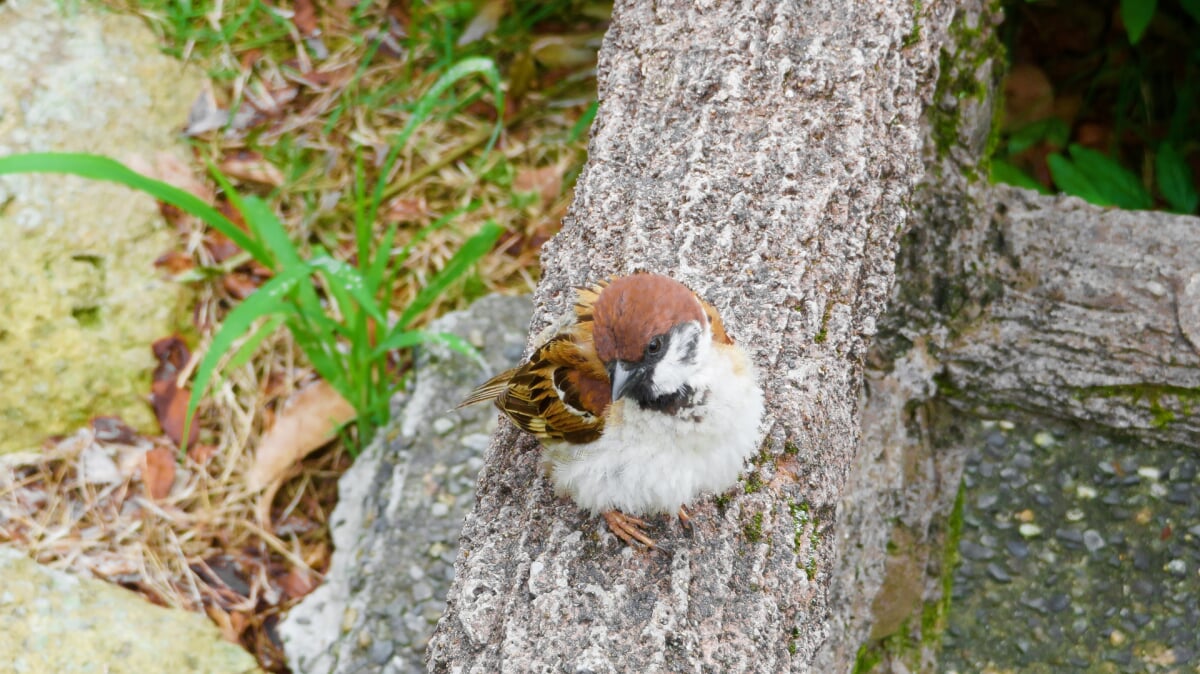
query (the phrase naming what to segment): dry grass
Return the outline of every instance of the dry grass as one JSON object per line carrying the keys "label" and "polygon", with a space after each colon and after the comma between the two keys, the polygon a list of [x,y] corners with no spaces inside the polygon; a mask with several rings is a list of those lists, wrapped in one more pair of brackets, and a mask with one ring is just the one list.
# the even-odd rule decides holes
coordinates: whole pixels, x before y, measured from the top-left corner
{"label": "dry grass", "polygon": [[[461,4],[370,5],[356,18],[356,6],[333,2],[316,13],[319,38],[301,36],[304,20],[247,0],[220,1],[184,17],[175,3],[122,0],[112,5],[141,15],[162,32],[166,46],[209,70],[218,104],[257,111],[252,120],[195,137],[197,176],[206,161],[220,165],[234,158],[277,168],[283,182],[270,186],[249,173],[236,186],[268,198],[304,250],[318,245],[348,260],[354,251],[352,204],[355,148],[362,152],[371,182],[392,138],[407,122],[408,105],[430,86],[451,56],[481,54],[494,57],[506,77],[509,97],[504,133],[491,155],[480,154],[495,121],[495,105],[480,82],[457,86],[445,106],[414,134],[390,178],[379,231],[390,221],[403,223],[397,247],[435,218],[474,202],[476,208],[423,241],[409,260],[391,307],[400,311],[465,240],[490,218],[508,229],[494,253],[428,312],[423,321],[490,291],[529,291],[535,282],[538,247],[558,228],[582,161],[586,136],[575,128],[595,92],[587,55],[597,46],[602,13],[574,2],[524,25],[529,3],[500,4],[501,24],[474,44],[452,46],[470,17],[443,17]],[[146,456],[157,447],[177,451],[169,439],[137,437],[103,424],[51,442],[42,453],[0,458],[0,537],[13,540],[46,564],[85,571],[139,591],[156,603],[207,612],[229,637],[246,645],[269,671],[287,671],[271,629],[279,613],[318,584],[329,560],[328,514],[336,501],[336,480],[349,464],[354,439],[331,445],[298,464],[288,479],[260,493],[245,486],[257,441],[281,404],[312,374],[286,331],[267,339],[249,364],[228,373],[201,406],[201,440],[177,466],[169,495],[152,499]],[[185,265],[203,272],[194,313],[199,349],[256,276],[249,265],[232,270],[202,224],[176,218]],[[330,52],[326,59],[314,58],[316,39]],[[396,376],[403,377],[406,356],[395,358]],[[575,51],[546,48],[566,43]]]}

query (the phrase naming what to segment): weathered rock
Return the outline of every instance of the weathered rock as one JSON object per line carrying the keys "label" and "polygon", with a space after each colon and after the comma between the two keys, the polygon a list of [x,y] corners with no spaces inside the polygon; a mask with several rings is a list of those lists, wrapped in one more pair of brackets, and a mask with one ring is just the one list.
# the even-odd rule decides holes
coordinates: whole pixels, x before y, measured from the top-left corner
{"label": "weathered rock", "polygon": [[222,639],[216,627],[203,615],[155,606],[128,590],[97,580],[84,578],[38,565],[17,550],[0,546],[0,662],[4,671],[16,674],[78,674],[104,672],[111,674],[140,674],[148,672],[170,672],[174,674],[241,674],[260,671],[250,653]]}
{"label": "weathered rock", "polygon": [[[151,263],[174,243],[151,198],[111,184],[64,176],[11,175],[0,177],[0,428],[0,453],[37,446],[44,436],[72,431],[97,413],[115,414],[140,429],[152,429],[153,417],[145,403],[154,362],[149,346],[154,339],[173,332],[186,311],[185,292],[180,285],[160,279]],[[68,13],[55,0],[11,0],[0,4],[0,154],[41,151],[91,152],[125,160],[170,149],[184,153],[176,133],[200,87],[200,74],[161,54],[150,30],[137,17],[121,17],[74,4]]]}
{"label": "weathered rock", "polygon": [[[363,672],[422,672],[425,646],[442,611],[453,571],[462,519],[475,503],[475,480],[498,415],[489,404],[458,410],[453,407],[489,374],[480,363],[436,344],[420,351],[415,372],[415,384],[402,400],[402,409],[339,481],[339,500],[331,525],[336,551],[323,585],[290,612],[279,628],[293,669],[308,674]],[[480,347],[489,369],[495,372],[513,366],[523,353],[532,306],[529,298],[492,296],[477,301],[468,310],[445,315],[429,328],[434,331],[455,333]]]}

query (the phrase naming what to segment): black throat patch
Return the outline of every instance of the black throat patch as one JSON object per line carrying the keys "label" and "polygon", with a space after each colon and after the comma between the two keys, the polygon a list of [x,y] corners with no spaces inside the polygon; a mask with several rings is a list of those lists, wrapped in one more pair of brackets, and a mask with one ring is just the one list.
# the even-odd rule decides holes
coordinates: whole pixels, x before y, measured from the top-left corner
{"label": "black throat patch", "polygon": [[[697,396],[693,388],[689,385],[685,385],[680,389],[671,393],[656,397],[638,400],[639,407],[644,410],[651,410],[674,416],[686,416],[686,412],[702,405],[707,401],[707,393]],[[691,420],[698,422],[702,418],[698,415],[691,415]]]}

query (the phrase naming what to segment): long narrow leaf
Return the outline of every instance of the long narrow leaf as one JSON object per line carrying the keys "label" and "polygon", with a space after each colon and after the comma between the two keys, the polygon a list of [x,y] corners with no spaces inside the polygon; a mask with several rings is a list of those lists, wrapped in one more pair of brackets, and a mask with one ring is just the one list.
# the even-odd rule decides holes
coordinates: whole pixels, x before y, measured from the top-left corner
{"label": "long narrow leaf", "polygon": [[373,296],[371,290],[359,270],[345,263],[327,256],[320,256],[312,259],[309,263],[313,268],[321,271],[331,286],[336,287],[340,292],[353,298],[358,305],[372,318],[382,324],[386,324],[386,317]]}
{"label": "long narrow leaf", "polygon": [[468,239],[440,271],[422,288],[409,306],[405,309],[395,327],[403,331],[416,316],[429,307],[448,286],[460,277],[476,262],[490,251],[504,228],[489,220],[476,235]]}
{"label": "long narrow leaf", "polygon": [[1200,203],[1200,198],[1193,180],[1190,168],[1185,158],[1172,144],[1164,143],[1160,147],[1156,157],[1156,168],[1158,187],[1163,196],[1173,209],[1180,213],[1193,214]]}
{"label": "long narrow leaf", "polygon": [[97,155],[72,153],[31,153],[0,157],[0,174],[19,173],[60,173],[117,183],[141,191],[200,219],[221,233],[260,262],[267,264],[269,259],[261,245],[213,207],[194,195],[168,184],[143,175],[110,158]]}
{"label": "long narrow leaf", "polygon": [[475,74],[482,74],[492,87],[497,110],[497,121],[484,151],[485,154],[490,151],[503,127],[504,105],[502,81],[494,61],[483,57],[469,57],[450,67],[418,101],[406,124],[391,143],[391,148],[383,163],[375,189],[367,211],[367,220],[374,223],[392,167],[413,132],[428,117],[444,92],[460,80]]}
{"label": "long narrow leaf", "polygon": [[376,357],[380,357],[393,350],[410,348],[431,342],[439,342],[464,355],[477,359],[481,357],[477,349],[456,334],[443,332],[437,333],[419,330],[412,330],[393,333],[376,347],[372,355]]}
{"label": "long narrow leaf", "polygon": [[242,198],[242,213],[251,229],[256,233],[282,267],[300,263],[301,259],[299,253],[276,215],[266,203],[257,197],[251,195]]}
{"label": "long narrow leaf", "polygon": [[1100,152],[1078,145],[1070,145],[1069,151],[1075,165],[1086,177],[1104,199],[1124,209],[1149,209],[1153,204],[1153,200],[1137,176],[1125,168],[1117,161]]}
{"label": "long narrow leaf", "polygon": [[1125,26],[1130,44],[1135,45],[1140,42],[1156,11],[1157,0],[1120,0],[1120,12],[1122,20]]}
{"label": "long narrow leaf", "polygon": [[215,335],[205,355],[197,369],[190,396],[183,431],[184,445],[180,451],[186,451],[186,442],[193,416],[221,359],[236,340],[244,334],[254,322],[263,317],[281,313],[286,314],[296,311],[283,300],[296,284],[306,279],[311,271],[305,266],[295,266],[272,278],[231,311]]}
{"label": "long narrow leaf", "polygon": [[1047,155],[1046,161],[1055,185],[1064,193],[1079,197],[1095,205],[1102,206],[1110,206],[1114,204],[1102,195],[1091,182],[1089,178],[1077,168],[1075,164],[1065,157],[1058,154]]}

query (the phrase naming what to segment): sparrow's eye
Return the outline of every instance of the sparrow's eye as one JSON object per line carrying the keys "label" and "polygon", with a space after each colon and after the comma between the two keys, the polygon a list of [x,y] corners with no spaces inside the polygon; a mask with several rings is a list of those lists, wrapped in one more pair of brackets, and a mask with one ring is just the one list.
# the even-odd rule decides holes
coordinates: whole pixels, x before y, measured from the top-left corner
{"label": "sparrow's eye", "polygon": [[662,349],[664,339],[660,336],[655,336],[650,341],[646,348],[646,354],[651,356],[659,354]]}

